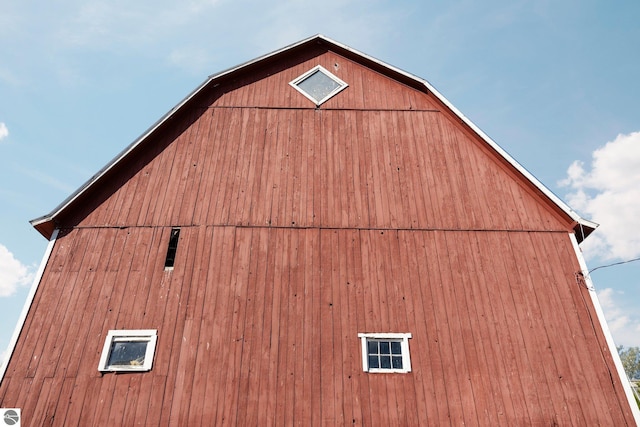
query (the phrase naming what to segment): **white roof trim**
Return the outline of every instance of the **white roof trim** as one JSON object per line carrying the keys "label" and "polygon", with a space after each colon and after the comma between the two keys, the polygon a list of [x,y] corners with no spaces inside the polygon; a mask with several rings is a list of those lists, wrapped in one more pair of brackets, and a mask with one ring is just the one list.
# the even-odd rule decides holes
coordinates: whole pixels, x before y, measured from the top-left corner
{"label": "white roof trim", "polygon": [[313,36],[278,50],[254,59],[210,76],[199,86],[175,106],[115,157],[59,205],[48,214],[30,221],[33,227],[51,220],[72,203],[98,180],[107,173],[157,129],[169,119],[195,96],[213,81],[247,66],[251,65],[290,49],[305,43],[317,37]]}
{"label": "white roof trim", "polygon": [[59,229],[54,229],[52,236],[47,246],[28,295],[8,346],[4,361],[0,360],[0,384],[3,380],[10,360],[17,344],[18,338],[21,333],[25,323],[27,315],[30,309],[40,284],[45,269],[49,260],[58,235]]}
{"label": "white roof trim", "polygon": [[146,131],[91,178],[50,213],[44,216],[35,219],[30,222],[34,226],[50,221],[82,194],[132,151],[159,127],[170,118],[196,95],[213,81],[236,71],[274,56],[316,39],[322,40],[341,48],[415,81],[425,86],[432,93],[491,147],[563,211],[579,225],[594,229],[598,227],[597,223],[581,218],[579,214],[572,209],[504,150],[452,104],[426,80],[409,73],[320,34],[318,34],[254,59],[211,76]]}
{"label": "white roof trim", "polygon": [[640,409],[636,403],[632,388],[618,352],[612,335],[607,323],[593,283],[588,271],[587,265],[577,241],[575,235],[570,233],[569,237],[571,241],[587,288],[593,305],[596,312],[598,322],[605,338],[608,350],[612,358],[621,384],[623,388],[632,413],[636,423],[640,426]]}

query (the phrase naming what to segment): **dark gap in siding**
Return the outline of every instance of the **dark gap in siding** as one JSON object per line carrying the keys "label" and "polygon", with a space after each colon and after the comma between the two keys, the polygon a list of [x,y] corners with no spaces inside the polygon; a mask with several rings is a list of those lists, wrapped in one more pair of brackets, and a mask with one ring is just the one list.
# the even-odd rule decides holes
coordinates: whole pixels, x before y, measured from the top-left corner
{"label": "dark gap in siding", "polygon": [[180,228],[172,228],[171,231],[167,252],[165,260],[165,270],[173,269],[179,240]]}

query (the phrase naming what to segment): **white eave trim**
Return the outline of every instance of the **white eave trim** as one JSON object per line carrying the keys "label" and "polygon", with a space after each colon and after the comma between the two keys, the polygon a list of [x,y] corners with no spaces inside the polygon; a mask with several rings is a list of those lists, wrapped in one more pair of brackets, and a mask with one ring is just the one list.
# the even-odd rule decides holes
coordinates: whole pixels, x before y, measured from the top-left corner
{"label": "white eave trim", "polygon": [[39,267],[37,271],[29,293],[10,341],[5,357],[5,359],[0,367],[0,385],[4,379],[4,376],[8,367],[8,364],[14,352],[19,337],[34,299],[46,267],[50,257],[58,235],[59,230],[55,229],[49,242],[46,249]]}
{"label": "white eave trim", "polygon": [[597,228],[598,224],[584,219],[572,209],[518,162],[507,152],[493,140],[453,105],[431,85],[425,80],[422,81],[432,93],[441,100],[444,104],[488,144],[515,168],[519,172],[531,182],[546,196],[559,207],[571,218],[578,223],[591,228]]}
{"label": "white eave trim", "polygon": [[605,318],[604,313],[600,304],[584,258],[581,250],[578,245],[577,239],[573,233],[569,233],[570,238],[586,285],[593,305],[594,306],[601,329],[606,340],[607,347],[614,362],[618,377],[622,385],[634,418],[637,425],[640,426],[640,409],[636,403],[630,382],[625,372],[612,335]]}
{"label": "white eave trim", "polygon": [[40,224],[47,222],[54,218],[63,210],[73,202],[97,181],[114,167],[159,127],[172,117],[174,113],[187,103],[211,81],[210,77],[179,103],[175,106],[141,135],[102,168],[52,211],[48,214],[30,221],[31,225],[35,227]]}

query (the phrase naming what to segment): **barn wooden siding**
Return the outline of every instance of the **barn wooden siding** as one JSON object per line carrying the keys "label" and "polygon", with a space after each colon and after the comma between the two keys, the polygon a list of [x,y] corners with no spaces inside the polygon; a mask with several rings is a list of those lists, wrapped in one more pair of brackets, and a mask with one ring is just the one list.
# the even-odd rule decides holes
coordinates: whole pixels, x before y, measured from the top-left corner
{"label": "barn wooden siding", "polygon": [[[569,238],[572,222],[430,94],[336,53],[319,48],[290,55],[245,72],[233,73],[193,100],[56,219],[61,230],[0,390],[1,407],[21,407],[26,425],[417,425],[633,425],[633,420],[587,294],[574,279],[579,267]],[[153,370],[146,373],[101,375],[96,368],[108,329],[158,329],[158,343]],[[359,332],[412,332],[410,344],[413,372],[406,374],[369,374],[362,372]],[[319,63],[351,86],[317,109],[287,83]],[[174,271],[166,272],[163,263],[172,226],[182,227]]]}
{"label": "barn wooden siding", "polygon": [[[35,305],[48,308],[32,313],[23,333],[37,342],[36,348],[18,347],[1,390],[3,406],[20,406],[29,425],[154,425],[419,425],[632,425],[632,421],[619,405],[619,384],[613,384],[604,359],[610,361],[601,335],[592,326],[593,313],[585,303],[589,294],[575,282],[576,265],[567,233],[399,231],[197,226],[182,229],[175,270],[165,273],[163,263],[170,227],[78,229],[59,239]],[[157,328],[159,336],[154,368],[148,373],[101,375],[96,369],[106,331],[112,328]],[[366,374],[362,369],[358,331],[408,331],[414,335],[410,342],[413,371],[408,374]]]}
{"label": "barn wooden siding", "polygon": [[[461,229],[572,230],[572,225],[517,175],[513,168],[497,158],[484,143],[467,131],[436,103],[433,97],[329,52],[325,54],[228,92],[222,85],[209,98],[199,99],[188,114],[128,163],[121,165],[116,176],[104,183],[94,203],[83,202],[75,211],[77,217],[64,221],[78,226],[187,225],[258,225],[316,227],[423,228]],[[330,69],[351,86],[318,109],[307,99],[288,85],[290,81],[319,63]],[[332,64],[340,64],[338,71]]]}

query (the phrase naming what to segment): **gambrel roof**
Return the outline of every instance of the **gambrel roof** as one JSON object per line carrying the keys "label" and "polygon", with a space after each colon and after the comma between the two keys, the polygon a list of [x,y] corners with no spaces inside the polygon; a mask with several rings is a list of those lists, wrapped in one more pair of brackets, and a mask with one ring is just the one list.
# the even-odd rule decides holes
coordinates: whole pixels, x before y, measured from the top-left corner
{"label": "gambrel roof", "polygon": [[[596,227],[576,214],[447,101],[428,82],[319,35],[207,78],[201,85],[53,211],[31,223],[51,240],[10,348],[10,358],[0,379],[0,405],[19,409],[37,425],[54,419],[60,425],[143,424],[147,425],[256,424],[262,419],[298,423],[419,425],[425,419],[434,424],[634,425],[639,416],[603,314],[577,244]],[[151,370],[129,375],[102,374],[112,367],[104,351],[122,329],[156,346]],[[378,372],[388,337],[400,345],[402,357],[394,372]]]}
{"label": "gambrel roof", "polygon": [[415,88],[432,94],[465,125],[491,148],[493,152],[519,173],[523,180],[527,181],[562,214],[572,223],[579,243],[596,229],[597,224],[581,217],[510,155],[453,105],[426,80],[406,72],[322,35],[315,35],[263,56],[210,76],[198,87],[120,153],[59,205],[49,213],[30,222],[44,237],[50,238],[59,218],[88,192],[95,189],[109,172],[115,169],[139,147],[180,112],[189,107],[195,97],[209,89],[216,87],[223,81],[237,73],[250,71],[271,63],[288,54],[301,51],[315,44],[322,44],[351,59],[366,65],[374,70]]}

